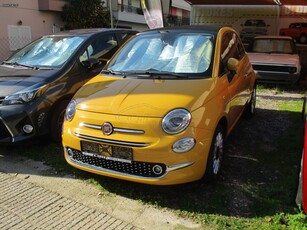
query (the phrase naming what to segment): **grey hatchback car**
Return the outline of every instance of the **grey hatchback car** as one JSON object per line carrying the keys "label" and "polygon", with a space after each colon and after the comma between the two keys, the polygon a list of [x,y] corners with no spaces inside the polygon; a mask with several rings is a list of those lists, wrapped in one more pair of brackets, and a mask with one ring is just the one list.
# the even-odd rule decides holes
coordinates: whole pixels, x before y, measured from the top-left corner
{"label": "grey hatchback car", "polygon": [[49,133],[54,141],[61,141],[61,130],[65,109],[71,98],[80,87],[91,78],[99,73],[107,62],[124,42],[137,33],[137,31],[122,29],[82,29],[76,30],[68,31],[42,37],[26,46],[6,60],[0,64],[0,143],[14,143],[27,141]]}

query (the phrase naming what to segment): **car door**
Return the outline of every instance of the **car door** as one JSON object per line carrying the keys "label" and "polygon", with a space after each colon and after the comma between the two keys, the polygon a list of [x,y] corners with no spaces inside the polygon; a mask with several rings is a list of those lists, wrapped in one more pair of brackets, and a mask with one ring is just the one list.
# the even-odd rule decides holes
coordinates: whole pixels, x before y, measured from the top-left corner
{"label": "car door", "polygon": [[107,62],[113,55],[118,49],[120,45],[117,37],[115,33],[105,33],[92,39],[86,48],[81,54],[78,61],[80,69],[79,74],[83,79],[83,84],[91,78],[99,74]]}
{"label": "car door", "polygon": [[82,53],[79,58],[79,66],[81,67],[81,71],[79,71],[79,75],[83,78],[83,84],[93,77],[99,74],[105,65],[111,58],[123,43],[137,32],[131,31],[118,31],[114,32],[104,33],[98,36],[91,40],[91,41],[86,48]]}
{"label": "car door", "polygon": [[295,38],[299,38],[301,33],[301,24],[299,23],[294,23],[290,25],[290,31],[289,36],[291,36]]}
{"label": "car door", "polygon": [[[239,118],[239,116],[243,109],[246,101],[248,97],[247,92],[248,82],[245,78],[245,72],[247,67],[245,66],[246,62],[246,55],[242,44],[237,34],[232,31],[227,31],[222,35],[221,44],[220,51],[221,49],[220,60],[220,68],[219,72],[220,77],[224,77],[228,79],[228,86],[227,84],[228,92],[228,107],[229,127],[233,127],[235,123]],[[230,58],[234,58],[238,60],[238,65],[236,71],[229,71],[227,68],[227,63]]]}

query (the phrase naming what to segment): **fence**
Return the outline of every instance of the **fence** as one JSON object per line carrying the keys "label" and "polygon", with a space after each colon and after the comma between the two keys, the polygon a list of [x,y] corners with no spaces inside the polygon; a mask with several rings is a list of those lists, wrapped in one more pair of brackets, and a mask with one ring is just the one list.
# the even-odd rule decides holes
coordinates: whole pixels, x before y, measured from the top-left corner
{"label": "fence", "polygon": [[[29,38],[18,37],[12,38],[4,37],[0,37],[0,62],[4,61],[5,60],[13,54],[13,53],[22,48],[26,45],[31,42],[31,41]],[[37,38],[31,39],[34,40]]]}
{"label": "fence", "polygon": [[0,36],[0,62],[4,61],[6,59],[11,55],[12,55],[13,51],[10,50],[9,45],[9,39],[7,38],[1,38]]}

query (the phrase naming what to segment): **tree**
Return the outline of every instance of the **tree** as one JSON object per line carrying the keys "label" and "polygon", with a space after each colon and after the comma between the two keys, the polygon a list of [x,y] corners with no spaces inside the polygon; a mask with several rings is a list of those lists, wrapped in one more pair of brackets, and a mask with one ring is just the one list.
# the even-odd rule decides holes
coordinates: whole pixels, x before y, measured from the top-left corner
{"label": "tree", "polygon": [[110,27],[110,14],[108,10],[103,6],[103,2],[100,0],[66,0],[67,2],[63,8],[62,15],[62,19],[65,24],[64,27],[67,30],[73,29],[88,28],[93,28]]}

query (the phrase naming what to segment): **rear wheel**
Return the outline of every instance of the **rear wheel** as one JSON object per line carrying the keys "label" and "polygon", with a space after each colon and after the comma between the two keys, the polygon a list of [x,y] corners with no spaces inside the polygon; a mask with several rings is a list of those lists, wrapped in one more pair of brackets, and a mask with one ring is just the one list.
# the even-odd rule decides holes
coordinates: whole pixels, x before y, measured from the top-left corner
{"label": "rear wheel", "polygon": [[225,131],[220,124],[216,129],[212,141],[209,154],[208,157],[206,169],[204,177],[204,180],[208,182],[215,182],[219,176],[220,174],[223,157],[224,143],[224,135]]}
{"label": "rear wheel", "polygon": [[305,44],[307,42],[307,38],[306,34],[302,34],[299,39],[299,41],[300,43]]}
{"label": "rear wheel", "polygon": [[62,142],[61,141],[62,126],[63,124],[65,111],[69,101],[65,100],[67,101],[64,101],[60,102],[54,110],[52,114],[50,125],[51,136],[52,140],[58,143]]}

